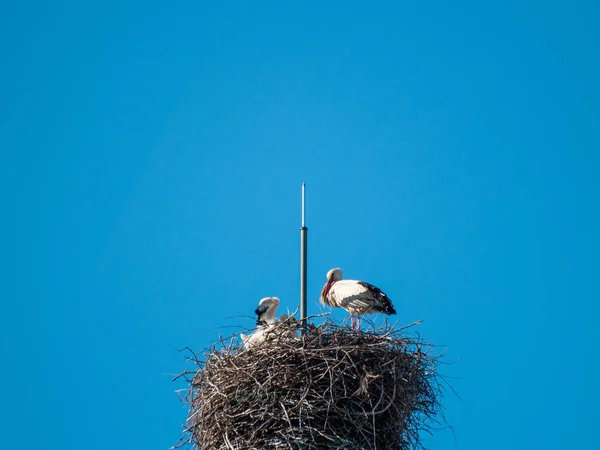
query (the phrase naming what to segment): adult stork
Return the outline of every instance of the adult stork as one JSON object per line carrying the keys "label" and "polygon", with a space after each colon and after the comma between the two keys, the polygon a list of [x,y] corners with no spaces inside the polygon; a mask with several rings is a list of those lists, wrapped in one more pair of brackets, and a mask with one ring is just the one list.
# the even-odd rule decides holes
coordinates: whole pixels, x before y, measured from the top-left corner
{"label": "adult stork", "polygon": [[327,274],[327,281],[321,292],[320,300],[322,304],[332,307],[340,307],[350,312],[353,329],[360,330],[361,316],[368,313],[380,312],[388,315],[397,314],[388,296],[377,287],[363,281],[351,280],[344,280],[342,271],[338,268],[333,268]]}
{"label": "adult stork", "polygon": [[281,301],[276,297],[267,297],[260,300],[259,304],[255,309],[257,329],[254,333],[249,336],[242,333],[240,334],[244,347],[247,349],[260,344],[265,341],[267,332],[277,325],[276,311]]}

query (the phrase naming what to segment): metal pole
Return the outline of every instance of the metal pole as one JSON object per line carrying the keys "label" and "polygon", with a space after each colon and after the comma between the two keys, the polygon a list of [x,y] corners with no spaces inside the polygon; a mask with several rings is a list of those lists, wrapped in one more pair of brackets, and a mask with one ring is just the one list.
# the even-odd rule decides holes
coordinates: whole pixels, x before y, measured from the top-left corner
{"label": "metal pole", "polygon": [[300,233],[301,239],[300,277],[300,310],[302,330],[303,335],[306,331],[307,305],[307,234],[308,228],[306,227],[305,216],[305,185],[303,182],[302,187],[302,216]]}

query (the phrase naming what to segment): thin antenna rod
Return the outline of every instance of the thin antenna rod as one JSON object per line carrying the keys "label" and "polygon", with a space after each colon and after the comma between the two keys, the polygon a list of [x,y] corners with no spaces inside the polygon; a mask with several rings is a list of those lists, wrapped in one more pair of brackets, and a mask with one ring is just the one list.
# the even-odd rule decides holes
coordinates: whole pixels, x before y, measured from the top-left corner
{"label": "thin antenna rod", "polygon": [[304,228],[305,228],[305,185],[303,182],[302,187],[302,202],[301,200],[302,206],[301,226],[301,227]]}
{"label": "thin antenna rod", "polygon": [[302,199],[301,232],[301,246],[300,269],[300,310],[302,330],[303,335],[306,331],[307,305],[307,233],[308,229],[305,222],[305,185],[303,182],[302,187]]}

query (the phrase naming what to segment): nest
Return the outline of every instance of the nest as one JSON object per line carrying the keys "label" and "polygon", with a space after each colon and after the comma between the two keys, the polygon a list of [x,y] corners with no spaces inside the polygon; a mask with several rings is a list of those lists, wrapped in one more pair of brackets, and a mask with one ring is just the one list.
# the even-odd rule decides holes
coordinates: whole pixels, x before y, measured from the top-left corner
{"label": "nest", "polygon": [[[274,332],[270,340],[249,350],[240,349],[239,340],[233,338],[213,344],[199,357],[194,354],[195,368],[180,375],[190,384],[183,401],[189,403],[189,414],[180,446],[189,445],[194,449],[370,449],[406,449],[421,448],[420,433],[424,431],[432,432],[434,426],[444,421],[440,405],[441,388],[436,370],[436,359],[418,337],[409,337],[403,329],[386,328],[379,331],[354,332],[348,328],[328,322],[318,327],[309,325],[304,335],[291,339],[289,332]],[[299,324],[286,324],[299,329]]]}

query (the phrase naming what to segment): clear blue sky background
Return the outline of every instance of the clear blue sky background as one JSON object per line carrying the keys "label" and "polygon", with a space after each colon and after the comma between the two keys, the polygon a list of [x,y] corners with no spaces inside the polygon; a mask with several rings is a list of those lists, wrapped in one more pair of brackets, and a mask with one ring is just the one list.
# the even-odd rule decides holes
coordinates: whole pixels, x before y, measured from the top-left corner
{"label": "clear blue sky background", "polygon": [[218,336],[252,324],[251,313],[262,296],[279,295],[284,310],[298,302],[299,196],[302,181],[309,187],[309,312],[319,312],[318,295],[328,269],[341,266],[349,278],[360,278],[382,287],[394,301],[402,324],[424,318],[420,333],[447,350],[447,360],[459,362],[443,369],[462,398],[446,396],[447,417],[456,432],[443,431],[426,441],[432,449],[589,449],[597,445],[598,369],[598,165],[600,145],[599,3],[594,1],[470,2],[262,2],[166,2],[109,0],[101,2],[49,1],[4,2],[0,16],[0,206],[1,302],[0,325],[0,446],[4,449],[166,449],[177,441],[186,412],[175,396],[171,375],[185,367],[174,347],[202,348]]}

